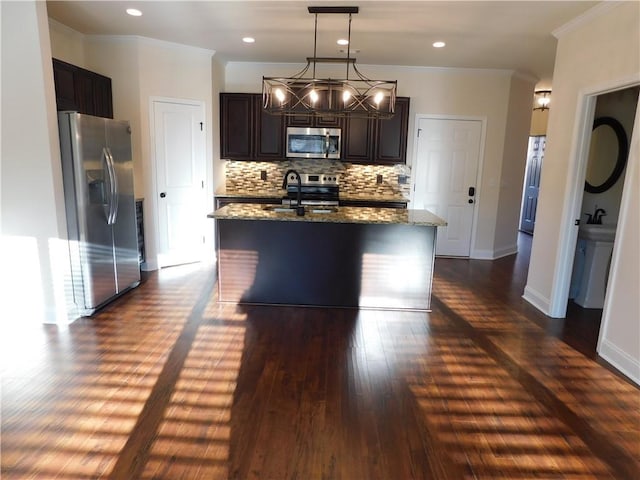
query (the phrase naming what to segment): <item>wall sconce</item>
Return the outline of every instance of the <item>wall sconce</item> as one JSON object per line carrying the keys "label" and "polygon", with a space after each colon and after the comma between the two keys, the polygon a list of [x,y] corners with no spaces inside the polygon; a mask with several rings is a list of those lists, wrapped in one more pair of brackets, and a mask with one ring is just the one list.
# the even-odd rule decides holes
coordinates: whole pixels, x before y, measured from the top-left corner
{"label": "wall sconce", "polygon": [[532,110],[539,110],[543,111],[549,109],[550,98],[551,90],[538,90],[534,92],[534,104],[536,105]]}

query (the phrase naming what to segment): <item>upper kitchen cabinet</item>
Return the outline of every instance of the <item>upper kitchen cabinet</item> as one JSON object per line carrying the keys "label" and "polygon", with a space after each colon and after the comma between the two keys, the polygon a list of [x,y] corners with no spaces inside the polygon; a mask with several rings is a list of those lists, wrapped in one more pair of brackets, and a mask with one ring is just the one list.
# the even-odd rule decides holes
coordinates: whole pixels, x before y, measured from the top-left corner
{"label": "upper kitchen cabinet", "polygon": [[[341,117],[329,115],[321,116],[309,116],[307,115],[295,116],[296,115],[287,117],[287,126],[304,127],[315,127],[338,128],[343,128],[343,120]],[[329,108],[330,103],[335,104],[340,100],[338,92],[334,91],[332,94],[332,101],[329,102],[326,92],[319,92],[318,97],[318,104],[323,108]]]}
{"label": "upper kitchen cabinet", "polygon": [[96,73],[53,58],[54,82],[55,86],[57,110],[73,110],[81,113],[113,119],[112,92],[111,79]]}
{"label": "upper kitchen cabinet", "polygon": [[393,164],[406,163],[406,155],[410,99],[406,97],[396,97],[396,113],[391,119],[365,119],[356,117],[347,119],[343,136],[343,160],[364,163]]}
{"label": "upper kitchen cabinet", "polygon": [[284,117],[267,114],[263,111],[261,106],[262,96],[257,94],[220,93],[221,158],[225,159],[242,160],[279,160],[284,158]]}
{"label": "upper kitchen cabinet", "polygon": [[361,162],[365,163],[370,162],[373,157],[375,122],[370,119],[358,117],[350,117],[345,120],[345,130],[343,131],[342,146],[343,150],[342,155],[342,159],[346,161]]}

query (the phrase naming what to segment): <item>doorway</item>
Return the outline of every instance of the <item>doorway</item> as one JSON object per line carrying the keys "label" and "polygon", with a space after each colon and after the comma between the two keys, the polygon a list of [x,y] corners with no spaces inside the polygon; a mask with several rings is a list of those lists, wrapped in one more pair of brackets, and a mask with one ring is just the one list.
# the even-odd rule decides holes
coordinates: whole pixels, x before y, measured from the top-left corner
{"label": "doorway", "polygon": [[640,87],[635,86],[595,96],[593,124],[588,141],[588,154],[584,162],[585,180],[584,188],[578,201],[580,206],[580,219],[567,304],[567,312],[585,310],[601,319],[604,306],[619,214],[622,200],[629,141],[633,132]]}
{"label": "doorway", "polygon": [[161,268],[169,266],[200,261],[204,256],[206,217],[206,197],[205,183],[206,175],[205,156],[206,140],[203,126],[205,115],[203,102],[175,100],[152,100],[153,159],[155,167],[158,237],[158,263]]}
{"label": "doorway", "polygon": [[479,168],[483,130],[483,121],[475,118],[439,117],[425,117],[417,118],[417,127],[416,152],[413,177],[412,202],[413,208],[429,210],[448,221],[447,227],[438,227],[436,255],[441,256],[470,257],[471,248],[478,195],[477,188],[477,177]]}

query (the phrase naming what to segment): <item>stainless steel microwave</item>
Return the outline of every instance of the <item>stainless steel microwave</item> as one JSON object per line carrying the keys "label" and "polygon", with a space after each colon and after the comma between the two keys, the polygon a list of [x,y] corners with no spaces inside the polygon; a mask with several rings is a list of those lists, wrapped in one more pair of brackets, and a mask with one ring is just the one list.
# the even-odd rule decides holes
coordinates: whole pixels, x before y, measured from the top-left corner
{"label": "stainless steel microwave", "polygon": [[339,159],[341,150],[341,129],[337,128],[315,128],[293,127],[287,127],[286,140],[286,156],[294,158],[320,158]]}

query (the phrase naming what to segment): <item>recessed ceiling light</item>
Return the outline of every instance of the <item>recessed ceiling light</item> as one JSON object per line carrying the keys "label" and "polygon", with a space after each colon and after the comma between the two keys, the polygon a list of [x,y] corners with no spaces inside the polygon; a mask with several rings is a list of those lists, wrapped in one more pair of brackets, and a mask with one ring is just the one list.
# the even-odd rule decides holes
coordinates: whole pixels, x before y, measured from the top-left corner
{"label": "recessed ceiling light", "polygon": [[128,8],[126,11],[126,13],[132,16],[142,16],[142,12],[140,10],[132,8]]}
{"label": "recessed ceiling light", "polygon": [[339,39],[338,41],[337,39],[337,44],[340,45],[345,46],[349,44],[349,41],[346,39]]}
{"label": "recessed ceiling light", "polygon": [[445,42],[441,41],[437,41],[432,44],[434,48],[441,48],[445,46],[446,45]]}
{"label": "recessed ceiling light", "polygon": [[245,43],[255,43],[255,39],[252,37],[245,37],[241,40]]}

